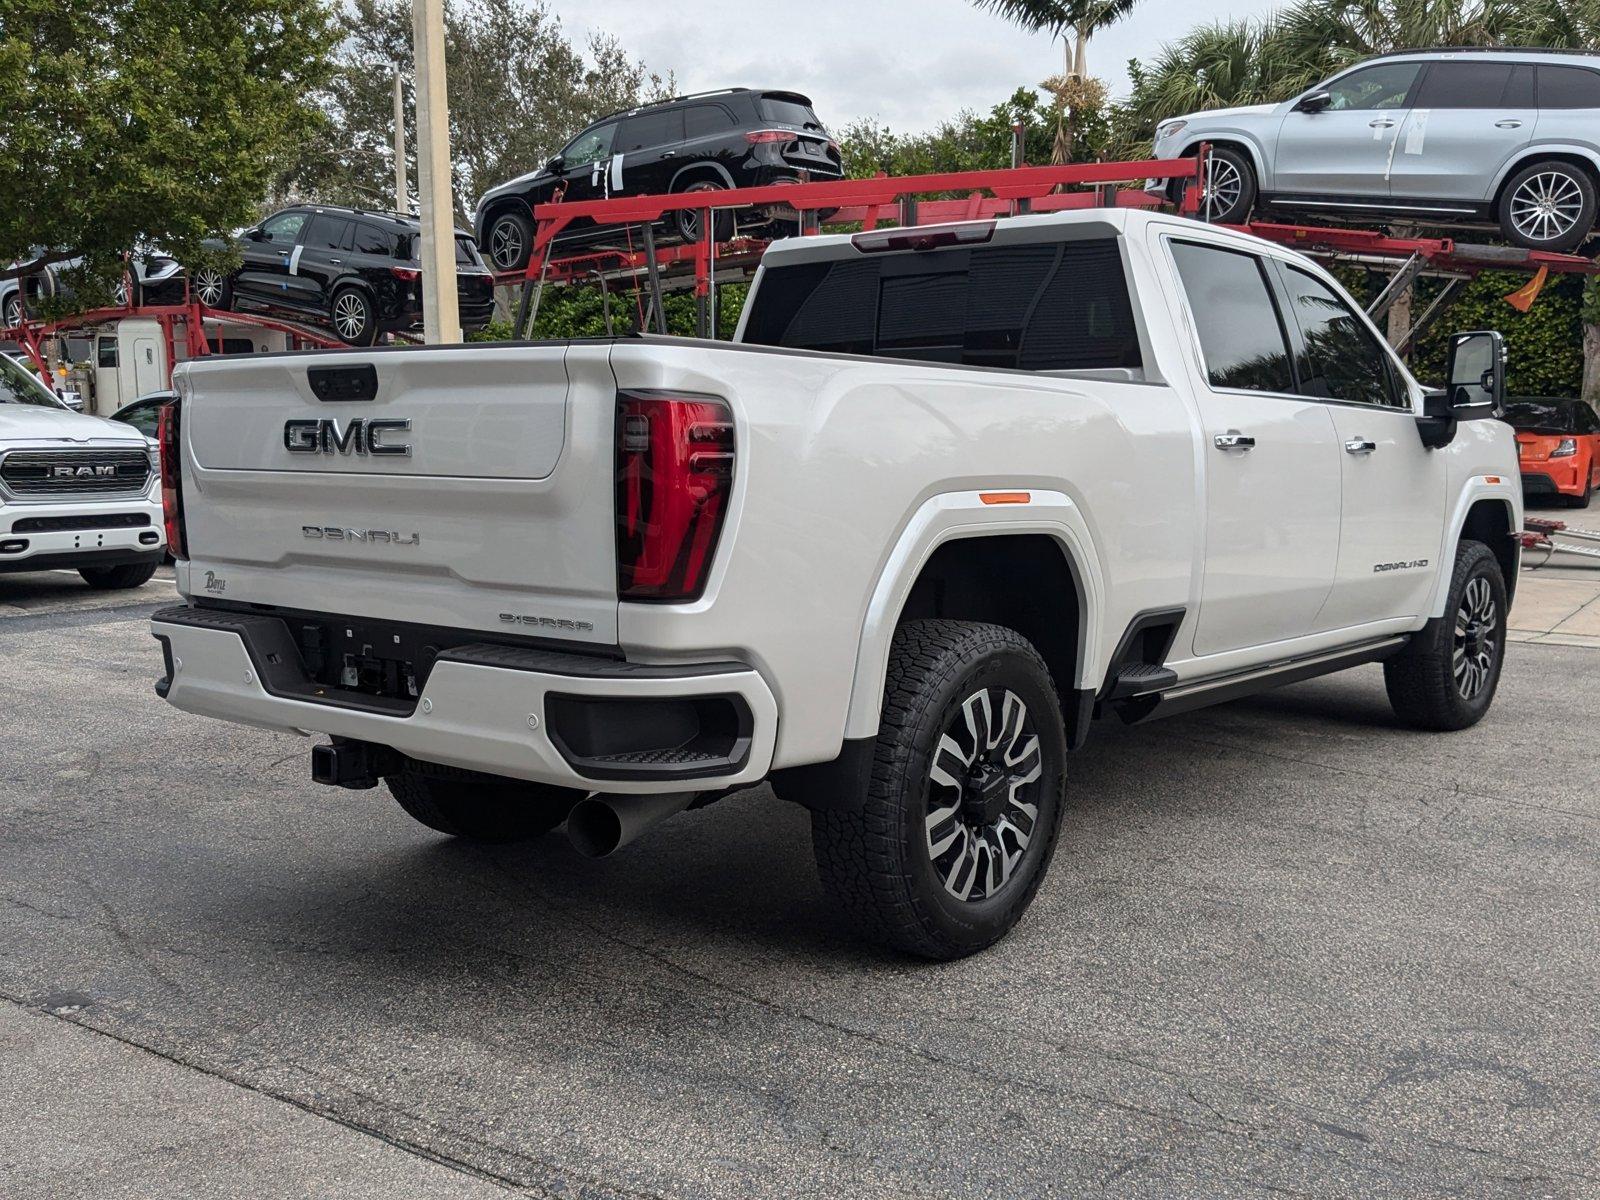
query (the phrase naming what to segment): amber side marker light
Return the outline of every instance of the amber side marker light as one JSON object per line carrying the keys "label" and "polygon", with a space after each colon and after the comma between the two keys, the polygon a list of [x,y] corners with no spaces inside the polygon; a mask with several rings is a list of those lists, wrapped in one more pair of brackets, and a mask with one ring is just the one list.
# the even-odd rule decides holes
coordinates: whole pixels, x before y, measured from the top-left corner
{"label": "amber side marker light", "polygon": [[1027,504],[1031,502],[1031,494],[1027,492],[984,492],[979,494],[981,502],[987,505],[1012,504]]}
{"label": "amber side marker light", "polygon": [[1501,477],[1497,476],[1486,476],[1485,479],[1486,483],[1491,484],[1500,484],[1502,481]]}

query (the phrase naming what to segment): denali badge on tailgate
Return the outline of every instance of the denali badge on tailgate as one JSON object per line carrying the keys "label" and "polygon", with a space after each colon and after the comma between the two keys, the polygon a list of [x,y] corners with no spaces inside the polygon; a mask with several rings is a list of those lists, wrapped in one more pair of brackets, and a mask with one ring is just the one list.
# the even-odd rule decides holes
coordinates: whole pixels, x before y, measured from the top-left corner
{"label": "denali badge on tailgate", "polygon": [[379,455],[412,455],[411,443],[384,442],[379,439],[387,433],[410,431],[410,419],[353,419],[343,431],[335,418],[286,420],[283,432],[283,444],[288,451],[296,453]]}

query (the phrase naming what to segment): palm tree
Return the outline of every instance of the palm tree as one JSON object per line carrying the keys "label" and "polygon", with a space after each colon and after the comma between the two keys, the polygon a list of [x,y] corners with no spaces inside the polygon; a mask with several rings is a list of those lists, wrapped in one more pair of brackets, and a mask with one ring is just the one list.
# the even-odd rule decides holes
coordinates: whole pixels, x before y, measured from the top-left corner
{"label": "palm tree", "polygon": [[[1137,0],[971,0],[975,5],[992,11],[1032,32],[1046,32],[1063,40],[1065,69],[1059,83],[1055,80],[1046,81],[1046,86],[1060,98],[1074,93],[1070,83],[1088,79],[1086,48],[1092,34],[1119,21],[1135,7]],[[1058,104],[1057,132],[1052,157],[1054,162],[1065,163],[1070,157],[1075,128],[1073,117],[1077,108],[1063,101]]]}

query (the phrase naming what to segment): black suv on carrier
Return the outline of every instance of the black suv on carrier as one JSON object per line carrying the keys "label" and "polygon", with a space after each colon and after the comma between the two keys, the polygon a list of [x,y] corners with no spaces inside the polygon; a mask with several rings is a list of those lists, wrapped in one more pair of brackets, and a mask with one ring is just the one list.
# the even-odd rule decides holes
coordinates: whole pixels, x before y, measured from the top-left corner
{"label": "black suv on carrier", "polygon": [[[415,328],[422,320],[420,222],[406,215],[307,204],[278,211],[235,239],[244,262],[229,275],[205,266],[192,273],[193,293],[207,306],[227,310],[244,303],[313,316],[330,325],[340,340],[353,345],[370,345],[379,333]],[[481,328],[491,320],[494,306],[493,281],[468,232],[455,231],[459,311],[463,331]]]}
{"label": "black suv on carrier", "polygon": [[[793,92],[737,88],[682,97],[608,116],[590,125],[538,171],[493,188],[479,201],[473,229],[480,251],[497,271],[521,270],[527,264],[533,241],[532,206],[551,200],[560,187],[566,201],[750,187],[842,176],[841,148],[819,121],[807,97]],[[793,210],[718,213],[713,228],[718,241],[732,237],[737,224],[780,225],[776,232],[787,232]],[[668,215],[668,233],[690,242],[700,238],[701,211],[686,210]],[[567,228],[559,241],[588,241],[597,235],[591,223],[579,220]]]}

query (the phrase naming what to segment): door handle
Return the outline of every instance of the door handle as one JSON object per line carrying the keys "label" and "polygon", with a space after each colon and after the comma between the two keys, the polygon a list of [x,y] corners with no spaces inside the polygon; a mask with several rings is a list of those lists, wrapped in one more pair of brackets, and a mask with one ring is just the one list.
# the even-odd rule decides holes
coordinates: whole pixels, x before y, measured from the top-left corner
{"label": "door handle", "polygon": [[1353,454],[1364,454],[1373,452],[1376,448],[1376,443],[1365,438],[1357,437],[1346,441],[1343,446],[1347,452]]}
{"label": "door handle", "polygon": [[1495,127],[1501,129],[1512,129],[1521,128],[1523,121],[1516,119],[1506,119],[1495,122]]}
{"label": "door handle", "polygon": [[675,158],[677,155],[677,151],[673,150],[666,150],[661,153],[660,157],[666,159]]}
{"label": "door handle", "polygon": [[1220,450],[1249,450],[1256,444],[1253,436],[1245,435],[1234,429],[1214,436],[1214,445]]}
{"label": "door handle", "polygon": [[1369,127],[1377,129],[1385,129],[1393,127],[1396,123],[1394,120],[1387,118],[1379,118],[1369,122]]}
{"label": "door handle", "polygon": [[331,265],[342,265],[342,259],[336,258],[331,258],[328,260]]}

